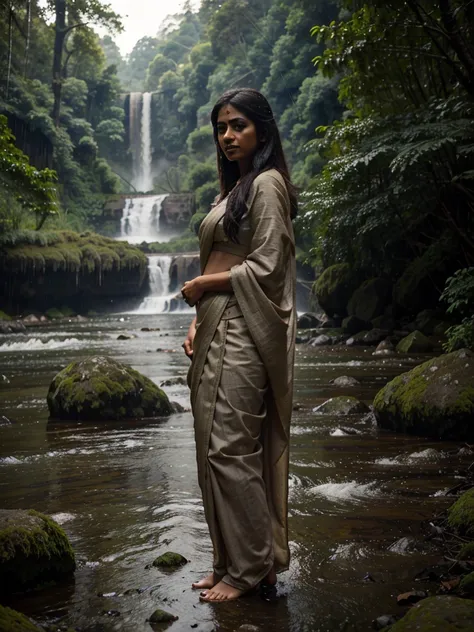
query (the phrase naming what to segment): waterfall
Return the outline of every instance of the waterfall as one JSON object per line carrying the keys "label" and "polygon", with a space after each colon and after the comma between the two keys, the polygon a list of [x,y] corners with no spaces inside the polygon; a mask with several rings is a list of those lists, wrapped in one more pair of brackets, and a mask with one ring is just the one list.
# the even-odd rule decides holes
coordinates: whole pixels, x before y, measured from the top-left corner
{"label": "waterfall", "polygon": [[129,110],[129,130],[130,148],[132,155],[133,175],[132,182],[135,188],[139,191],[147,192],[153,189],[152,160],[151,129],[151,110],[152,94],[149,92],[143,93],[130,93]]}
{"label": "waterfall", "polygon": [[162,195],[151,195],[126,198],[120,225],[121,229],[119,239],[134,243],[151,242],[155,241],[164,242],[170,240],[171,234],[164,234],[160,233],[160,215],[163,202],[168,195],[164,194]]}
{"label": "waterfall", "polygon": [[154,314],[178,310],[185,309],[186,305],[179,299],[174,299],[179,292],[170,293],[170,270],[172,262],[172,255],[150,255],[148,258],[148,266],[150,293],[142,302],[138,308],[134,313],[139,314]]}

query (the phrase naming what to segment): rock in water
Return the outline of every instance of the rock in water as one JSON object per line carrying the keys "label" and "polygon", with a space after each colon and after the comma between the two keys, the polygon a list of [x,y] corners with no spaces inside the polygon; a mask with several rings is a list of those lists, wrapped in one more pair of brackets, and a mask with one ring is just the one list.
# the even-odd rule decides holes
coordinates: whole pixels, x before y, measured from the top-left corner
{"label": "rock in water", "polygon": [[338,396],[330,399],[313,409],[314,412],[338,415],[344,415],[366,413],[370,410],[366,404],[351,396]]}
{"label": "rock in water", "polygon": [[378,425],[389,430],[418,435],[436,437],[441,439],[470,440],[474,439],[474,425],[472,421],[474,417],[474,352],[464,349],[432,359],[397,377],[377,393],[374,402],[374,410]]}
{"label": "rock in water", "polygon": [[357,379],[350,376],[340,376],[330,381],[334,386],[345,387],[353,387],[359,385],[360,383]]}
{"label": "rock in water", "polygon": [[175,568],[184,565],[189,561],[185,557],[178,553],[169,551],[156,558],[153,563],[153,566],[157,567],[166,568]]}
{"label": "rock in water", "polygon": [[72,575],[75,569],[75,556],[64,530],[49,517],[35,511],[15,510],[0,510],[0,594],[5,594],[39,588],[43,585],[60,579],[67,575]]}
{"label": "rock in water", "polygon": [[162,623],[171,622],[179,619],[179,617],[160,609],[156,609],[148,621],[151,623]]}
{"label": "rock in water", "polygon": [[474,628],[474,601],[451,596],[437,596],[425,599],[412,607],[402,619],[390,627],[390,632],[438,632],[471,632]]}
{"label": "rock in water", "polygon": [[[474,487],[461,495],[458,499],[448,510],[448,523],[451,529],[454,529],[458,534],[472,538],[474,537]],[[464,545],[463,549],[465,553],[469,545]]]}
{"label": "rock in water", "polygon": [[78,362],[72,363],[55,376],[50,386],[47,399],[51,420],[112,420],[132,418],[167,416],[173,413],[173,408],[166,394],[151,380],[130,367],[108,357],[97,356]]}
{"label": "rock in water", "polygon": [[317,315],[311,312],[307,312],[298,317],[297,324],[297,329],[307,329],[320,326],[320,321]]}
{"label": "rock in water", "polygon": [[403,353],[420,353],[429,352],[433,350],[433,345],[431,342],[424,334],[417,330],[416,330],[398,342],[396,349],[397,351]]}
{"label": "rock in water", "polygon": [[24,615],[12,609],[0,605],[0,630],[3,632],[44,632],[44,628],[40,628]]}

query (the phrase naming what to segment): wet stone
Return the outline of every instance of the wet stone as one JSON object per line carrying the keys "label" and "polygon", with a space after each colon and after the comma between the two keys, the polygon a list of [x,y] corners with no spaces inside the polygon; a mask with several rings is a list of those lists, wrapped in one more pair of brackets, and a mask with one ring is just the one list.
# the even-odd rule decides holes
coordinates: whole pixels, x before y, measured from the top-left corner
{"label": "wet stone", "polygon": [[147,621],[151,623],[163,623],[170,622],[178,620],[179,617],[161,609],[156,609]]}
{"label": "wet stone", "polygon": [[314,347],[319,346],[330,345],[331,343],[331,338],[325,335],[321,335],[317,337],[312,339],[308,342],[309,345]]}
{"label": "wet stone", "polygon": [[425,599],[411,608],[405,616],[390,628],[390,632],[471,632],[474,628],[474,602],[469,599],[463,599],[451,596],[437,596]]}
{"label": "wet stone", "polygon": [[180,554],[169,551],[163,554],[154,560],[153,566],[161,568],[172,568],[182,566],[189,562],[185,557]]}
{"label": "wet stone", "polygon": [[341,396],[332,398],[317,407],[313,408],[313,412],[321,413],[345,415],[370,412],[368,411],[370,410],[366,404],[351,396]]}
{"label": "wet stone", "polygon": [[341,376],[329,382],[331,383],[335,386],[344,387],[353,387],[359,385],[360,383],[357,379],[349,376]]}
{"label": "wet stone", "polygon": [[375,619],[372,623],[372,627],[376,630],[382,630],[388,626],[395,624],[399,619],[399,617],[392,615],[383,615]]}
{"label": "wet stone", "polygon": [[428,597],[427,593],[423,591],[411,591],[404,593],[400,594],[397,598],[397,605],[402,606],[414,604]]}

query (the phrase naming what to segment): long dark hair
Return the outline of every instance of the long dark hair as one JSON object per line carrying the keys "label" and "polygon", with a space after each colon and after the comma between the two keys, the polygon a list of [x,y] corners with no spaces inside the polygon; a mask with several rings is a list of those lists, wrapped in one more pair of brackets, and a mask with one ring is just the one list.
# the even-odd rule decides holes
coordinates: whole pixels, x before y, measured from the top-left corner
{"label": "long dark hair", "polygon": [[[247,209],[246,203],[252,183],[259,174],[270,169],[277,169],[284,179],[290,200],[291,212],[291,218],[295,219],[297,212],[296,188],[292,185],[282,146],[280,135],[274,117],[272,110],[266,98],[256,90],[248,88],[238,88],[224,93],[215,104],[211,114],[211,119],[217,152],[217,161],[222,199],[229,195],[224,218],[224,231],[231,241],[238,242],[238,232],[241,219]],[[257,137],[263,139],[253,158],[251,171],[241,177],[237,162],[228,160],[218,143],[217,121],[220,109],[226,105],[232,105],[255,124]],[[235,186],[240,177],[239,186]]]}

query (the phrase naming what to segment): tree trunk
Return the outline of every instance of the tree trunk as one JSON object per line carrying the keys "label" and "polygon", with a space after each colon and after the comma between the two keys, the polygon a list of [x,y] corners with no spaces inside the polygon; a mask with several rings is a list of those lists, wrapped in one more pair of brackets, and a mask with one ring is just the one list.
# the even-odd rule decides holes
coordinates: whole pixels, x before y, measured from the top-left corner
{"label": "tree trunk", "polygon": [[27,11],[26,18],[26,26],[27,30],[25,47],[24,68],[24,77],[26,78],[27,74],[29,58],[30,39],[31,33],[31,0],[27,0],[26,13]]}
{"label": "tree trunk", "polygon": [[52,116],[55,126],[59,128],[60,120],[61,94],[62,88],[62,57],[64,41],[66,33],[66,0],[55,0],[55,34],[53,58],[52,83],[52,87],[54,98]]}

